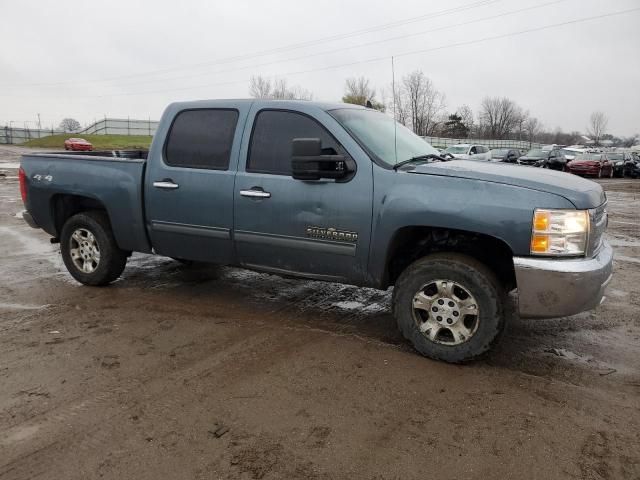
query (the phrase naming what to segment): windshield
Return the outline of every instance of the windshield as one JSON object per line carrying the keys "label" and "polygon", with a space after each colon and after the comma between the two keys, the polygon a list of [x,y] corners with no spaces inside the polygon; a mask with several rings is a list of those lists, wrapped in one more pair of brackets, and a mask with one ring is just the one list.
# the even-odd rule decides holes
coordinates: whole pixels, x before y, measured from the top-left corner
{"label": "windshield", "polygon": [[[364,148],[378,159],[390,166],[417,156],[433,154],[437,156],[441,153],[423,139],[404,126],[396,122],[388,115],[369,109],[346,109],[331,110],[330,114],[361,143]],[[393,147],[397,145],[397,150]]]}
{"label": "windshield", "polygon": [[572,150],[568,150],[564,149],[561,151],[567,156],[575,156],[581,153],[583,152],[581,152]]}
{"label": "windshield", "polygon": [[466,154],[469,148],[468,146],[449,146],[445,151],[445,153],[458,154]]}
{"label": "windshield", "polygon": [[540,157],[546,157],[549,151],[545,151],[541,149],[532,149],[527,152],[526,156],[535,158]]}

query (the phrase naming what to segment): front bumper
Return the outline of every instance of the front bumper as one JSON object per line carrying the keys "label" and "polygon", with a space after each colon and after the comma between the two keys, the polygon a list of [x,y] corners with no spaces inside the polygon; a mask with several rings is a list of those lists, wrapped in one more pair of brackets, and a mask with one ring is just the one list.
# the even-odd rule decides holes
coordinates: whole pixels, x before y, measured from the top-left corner
{"label": "front bumper", "polygon": [[572,315],[594,308],[603,302],[605,289],[612,277],[613,251],[610,245],[605,241],[594,258],[568,259],[558,259],[523,257],[514,257],[514,264],[518,289],[520,317],[537,318],[552,318]]}
{"label": "front bumper", "polygon": [[590,175],[597,176],[600,170],[600,167],[594,166],[575,166],[577,167],[567,166],[567,170],[571,173],[579,175]]}

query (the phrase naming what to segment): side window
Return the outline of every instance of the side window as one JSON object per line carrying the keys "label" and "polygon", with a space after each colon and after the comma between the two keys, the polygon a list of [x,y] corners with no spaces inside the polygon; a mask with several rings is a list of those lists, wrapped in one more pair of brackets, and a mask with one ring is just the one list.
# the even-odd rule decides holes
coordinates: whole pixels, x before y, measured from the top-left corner
{"label": "side window", "polygon": [[476,154],[477,153],[477,149],[476,146],[472,146],[470,150],[470,153]]}
{"label": "side window", "polygon": [[238,118],[238,111],[229,109],[199,109],[182,111],[176,116],[169,132],[165,147],[164,158],[166,164],[171,166],[207,169],[215,169],[224,170],[228,169],[232,145]]}
{"label": "side window", "polygon": [[330,154],[338,153],[339,146],[334,138],[318,122],[307,116],[299,113],[287,111],[263,110],[255,118],[247,164],[247,171],[283,175],[291,175],[291,156],[292,140],[296,138],[321,138],[323,153]]}

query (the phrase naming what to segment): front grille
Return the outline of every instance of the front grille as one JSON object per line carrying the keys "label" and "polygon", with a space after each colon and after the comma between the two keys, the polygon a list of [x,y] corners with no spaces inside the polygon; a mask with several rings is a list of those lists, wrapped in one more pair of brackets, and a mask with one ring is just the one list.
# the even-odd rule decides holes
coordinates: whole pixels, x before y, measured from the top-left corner
{"label": "front grille", "polygon": [[587,252],[587,256],[593,256],[597,254],[602,244],[604,236],[608,223],[607,201],[600,206],[594,209],[589,210],[590,220],[589,242]]}

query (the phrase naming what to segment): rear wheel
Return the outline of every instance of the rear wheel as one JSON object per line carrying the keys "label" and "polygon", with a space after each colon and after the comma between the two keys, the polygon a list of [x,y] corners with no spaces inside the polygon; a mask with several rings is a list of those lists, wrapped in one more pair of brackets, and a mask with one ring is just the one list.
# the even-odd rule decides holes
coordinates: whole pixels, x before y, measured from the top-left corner
{"label": "rear wheel", "polygon": [[419,352],[428,357],[453,363],[470,361],[486,353],[497,341],[504,329],[508,299],[506,292],[491,270],[471,257],[459,254],[435,254],[423,258],[413,263],[402,273],[395,286],[393,300],[393,309],[400,330]]}
{"label": "rear wheel", "polygon": [[117,279],[125,268],[128,253],[118,247],[112,232],[108,216],[102,211],[90,211],[77,214],[69,218],[64,224],[60,237],[61,252],[65,265],[72,276],[78,281],[86,285],[97,286],[106,285]]}

